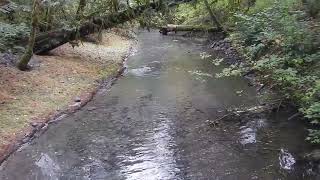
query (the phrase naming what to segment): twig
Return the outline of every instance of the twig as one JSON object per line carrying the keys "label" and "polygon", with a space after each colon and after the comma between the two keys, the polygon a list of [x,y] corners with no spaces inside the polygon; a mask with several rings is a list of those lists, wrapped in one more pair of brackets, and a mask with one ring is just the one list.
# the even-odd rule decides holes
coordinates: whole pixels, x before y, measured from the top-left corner
{"label": "twig", "polygon": [[289,121],[301,115],[301,112],[298,112],[294,114],[288,118]]}
{"label": "twig", "polygon": [[264,89],[265,86],[266,88],[266,84],[263,84],[258,90],[259,94],[263,88]]}
{"label": "twig", "polygon": [[219,121],[233,114],[234,114],[234,112],[230,112],[232,113],[229,113],[221,117],[214,120],[215,121]]}
{"label": "twig", "polygon": [[278,105],[277,112],[279,112],[281,104],[282,104],[283,100],[282,98],[280,102]]}

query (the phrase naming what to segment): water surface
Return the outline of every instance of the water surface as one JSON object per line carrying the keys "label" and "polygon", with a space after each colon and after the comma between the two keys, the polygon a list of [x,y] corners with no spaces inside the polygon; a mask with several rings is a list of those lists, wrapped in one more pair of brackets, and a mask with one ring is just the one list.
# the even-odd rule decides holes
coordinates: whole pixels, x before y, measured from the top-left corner
{"label": "water surface", "polygon": [[51,126],[48,131],[12,155],[2,166],[0,172],[0,179],[7,180],[136,180],[144,179],[149,180],[208,179],[220,180],[237,179],[299,179],[306,178],[308,174],[306,169],[297,162],[296,158],[307,146],[303,140],[304,131],[301,125],[295,122],[288,123],[285,115],[277,115],[265,117],[260,116],[244,122],[238,121],[221,122],[213,127],[209,122],[221,116],[226,108],[253,106],[257,105],[256,92],[241,78],[228,78],[216,79],[214,74],[221,71],[222,67],[216,67],[211,62],[215,55],[209,56],[210,52],[199,41],[170,36],[162,36],[157,32],[141,32],[138,36],[139,42],[136,51],[127,61],[128,69],[112,88],[108,90],[101,90],[88,105],[81,110],[65,118],[60,122]]}

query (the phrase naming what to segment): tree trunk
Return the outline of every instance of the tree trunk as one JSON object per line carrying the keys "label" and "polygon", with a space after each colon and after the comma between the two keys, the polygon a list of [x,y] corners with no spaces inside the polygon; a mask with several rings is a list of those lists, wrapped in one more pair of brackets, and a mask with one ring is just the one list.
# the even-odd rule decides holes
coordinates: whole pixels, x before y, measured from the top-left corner
{"label": "tree trunk", "polygon": [[112,11],[114,12],[118,12],[119,10],[119,1],[117,0],[111,0],[112,6]]}
{"label": "tree trunk", "polygon": [[35,54],[39,54],[47,52],[68,42],[76,39],[78,33],[81,38],[93,33],[98,32],[102,27],[106,29],[111,28],[119,24],[123,23],[132,19],[138,16],[148,8],[156,9],[158,4],[150,3],[149,5],[145,5],[139,6],[135,8],[131,8],[126,10],[101,17],[97,18],[94,18],[90,21],[83,23],[78,30],[79,31],[73,30],[68,30],[64,29],[56,30],[51,31],[40,34],[36,37],[35,44],[33,50]]}
{"label": "tree trunk", "polygon": [[217,28],[210,27],[210,28],[202,26],[198,26],[184,25],[179,25],[169,24],[166,26],[164,26],[160,28],[160,33],[164,35],[167,35],[168,32],[174,32],[176,33],[178,31],[186,31],[199,32],[203,31],[204,32],[221,32],[221,29]]}
{"label": "tree trunk", "polygon": [[46,15],[46,31],[48,31],[52,29],[52,24],[51,26],[52,20],[52,10],[50,6],[48,8],[47,6]]}
{"label": "tree trunk", "polygon": [[32,23],[31,21],[32,27],[31,32],[29,38],[27,48],[24,54],[18,63],[18,65],[17,65],[20,70],[24,70],[23,71],[28,69],[28,64],[33,54],[33,50],[35,42],[35,38],[38,25],[38,22],[37,11],[39,3],[38,0],[33,0],[32,17]]}
{"label": "tree trunk", "polygon": [[213,22],[217,27],[218,29],[224,31],[224,29],[222,25],[219,21],[217,17],[212,10],[207,0],[204,0],[205,5],[208,12]]}
{"label": "tree trunk", "polygon": [[76,19],[79,20],[80,20],[83,15],[83,11],[86,5],[86,0],[80,0],[79,3],[79,4],[76,14]]}

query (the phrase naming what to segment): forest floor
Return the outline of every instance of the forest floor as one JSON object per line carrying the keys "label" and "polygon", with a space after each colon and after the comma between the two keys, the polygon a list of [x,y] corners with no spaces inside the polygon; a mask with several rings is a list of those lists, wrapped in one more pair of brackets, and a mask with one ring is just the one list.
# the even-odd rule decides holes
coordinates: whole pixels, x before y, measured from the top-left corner
{"label": "forest floor", "polygon": [[13,144],[24,137],[34,127],[36,123],[42,123],[46,122],[60,112],[68,109],[70,110],[75,103],[85,103],[92,97],[92,93],[95,92],[102,80],[115,75],[122,66],[122,63],[134,42],[128,38],[118,35],[121,30],[116,29],[112,31],[103,33],[101,42],[98,44],[86,42],[80,43],[78,47],[73,48],[70,44],[66,44],[50,52],[50,55],[38,56],[34,56],[31,62],[32,69],[27,72],[20,71],[13,66],[0,64],[0,157],[5,155],[14,148]]}

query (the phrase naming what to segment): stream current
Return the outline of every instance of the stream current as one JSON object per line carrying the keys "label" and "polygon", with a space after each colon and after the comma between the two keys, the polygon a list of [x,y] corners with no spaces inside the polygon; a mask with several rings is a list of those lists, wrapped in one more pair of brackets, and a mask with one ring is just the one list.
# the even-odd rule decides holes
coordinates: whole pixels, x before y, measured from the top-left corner
{"label": "stream current", "polygon": [[214,180],[285,179],[313,179],[311,170],[297,160],[298,155],[309,148],[304,139],[305,131],[299,121],[288,122],[288,114],[280,112],[276,114],[264,117],[253,118],[244,122],[235,121],[220,122],[213,126],[209,122],[223,116],[223,111],[227,108],[242,107],[250,107],[258,105],[256,92],[244,79],[235,77],[215,78],[215,74],[221,71],[224,65],[216,66],[211,62],[215,57],[200,41],[174,36],[161,36],[157,31],[147,32],[138,33],[138,44],[135,52],[127,60],[127,69],[123,76],[109,89],[103,89],[84,107],[79,111],[66,117],[58,123],[52,124],[44,134],[25,145],[11,156],[1,165],[0,174],[0,180],[145,180],[203,180],[210,179]]}

